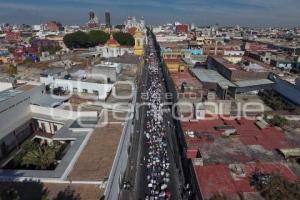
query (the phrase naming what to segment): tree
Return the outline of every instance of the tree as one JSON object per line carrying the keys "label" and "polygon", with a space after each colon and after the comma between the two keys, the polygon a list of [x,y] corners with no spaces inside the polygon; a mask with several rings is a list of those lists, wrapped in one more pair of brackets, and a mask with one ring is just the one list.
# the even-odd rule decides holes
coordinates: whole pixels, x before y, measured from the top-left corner
{"label": "tree", "polygon": [[97,30],[93,30],[89,32],[88,37],[89,35],[90,44],[93,46],[95,46],[99,44],[105,44],[109,38],[110,37],[109,34],[102,31]]}
{"label": "tree", "polygon": [[[105,44],[109,38],[109,34],[102,31],[94,30],[87,33],[85,33],[80,31],[73,33],[65,35],[64,40],[65,45],[69,48],[71,49],[76,48],[84,48],[93,47],[99,44]],[[119,32],[117,32],[113,34],[114,38],[118,41],[120,45],[127,46],[134,46],[135,42],[134,37],[129,33]]]}
{"label": "tree", "polygon": [[84,48],[93,47],[99,44],[105,44],[109,38],[109,34],[102,31],[94,30],[93,30],[88,33],[85,33],[80,31],[73,33],[65,35],[64,40],[65,45],[69,48],[71,49],[74,48]]}
{"label": "tree", "polygon": [[300,199],[300,191],[299,193],[300,185],[297,183],[292,183],[287,181],[286,179],[279,175],[275,174],[265,174],[258,172],[256,172],[252,177],[252,184],[261,194],[266,200],[295,200]]}
{"label": "tree", "polygon": [[77,32],[65,35],[63,40],[66,46],[71,49],[76,48],[87,48],[91,46],[89,38],[89,36],[85,33],[81,31],[77,31]]}
{"label": "tree", "polygon": [[213,196],[208,200],[227,200],[227,196],[225,194],[221,193],[217,193],[213,194]]}
{"label": "tree", "polygon": [[68,186],[65,190],[59,192],[56,198],[53,199],[56,200],[79,200],[81,199],[80,194],[75,193],[75,192],[72,188]]}
{"label": "tree", "polygon": [[283,127],[288,124],[288,120],[285,118],[278,115],[275,115],[271,121],[270,121],[273,126],[277,126],[282,128]]}
{"label": "tree", "polygon": [[7,73],[11,76],[18,74],[17,73],[17,67],[11,64],[7,66]]}
{"label": "tree", "polygon": [[133,36],[129,33],[121,32],[115,32],[113,35],[114,39],[117,40],[120,45],[127,46],[134,46],[135,44],[135,40]]}
{"label": "tree", "polygon": [[114,28],[121,30],[125,28],[125,25],[119,24],[120,25],[116,25]]}
{"label": "tree", "polygon": [[18,190],[14,190],[16,189],[9,187],[10,188],[5,187],[7,188],[1,188],[0,193],[0,200],[20,200],[20,197],[17,191]]}
{"label": "tree", "polygon": [[56,159],[56,153],[59,147],[57,147],[59,146],[54,144],[50,146],[48,145],[41,145],[34,143],[30,144],[26,144],[28,145],[24,147],[24,151],[26,152],[22,160],[22,164],[28,166],[33,165],[42,170],[48,169],[49,167],[55,163]]}

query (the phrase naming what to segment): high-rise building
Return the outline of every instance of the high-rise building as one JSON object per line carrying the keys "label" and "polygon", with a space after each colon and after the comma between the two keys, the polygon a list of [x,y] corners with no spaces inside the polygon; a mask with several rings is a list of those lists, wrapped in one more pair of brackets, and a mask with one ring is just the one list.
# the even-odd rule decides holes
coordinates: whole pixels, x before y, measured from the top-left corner
{"label": "high-rise building", "polygon": [[89,13],[89,20],[87,24],[88,27],[90,28],[94,28],[99,27],[99,20],[97,16],[94,14],[96,13],[91,10]]}
{"label": "high-rise building", "polygon": [[110,19],[111,21],[110,16],[110,12],[106,11],[105,14],[105,20],[106,28],[110,28],[111,27],[111,23]]}
{"label": "high-rise building", "polygon": [[89,20],[94,20],[95,16],[95,13],[91,10],[89,13]]}

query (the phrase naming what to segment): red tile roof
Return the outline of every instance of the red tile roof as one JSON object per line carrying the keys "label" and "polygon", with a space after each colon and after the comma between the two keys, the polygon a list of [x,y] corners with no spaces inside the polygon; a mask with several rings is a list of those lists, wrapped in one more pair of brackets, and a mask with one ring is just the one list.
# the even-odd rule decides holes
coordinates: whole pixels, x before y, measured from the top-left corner
{"label": "red tile roof", "polygon": [[[243,144],[247,145],[260,145],[268,150],[274,150],[282,148],[292,148],[293,146],[287,140],[283,132],[273,127],[269,127],[264,129],[259,129],[256,125],[254,120],[246,120],[244,117],[239,120],[232,119],[232,120],[217,118],[213,120],[205,120],[186,122],[181,123],[183,131],[191,131],[201,133],[210,134],[216,138],[221,136],[222,132],[215,129],[216,126],[229,125],[233,126],[237,131],[239,135],[238,137]],[[197,138],[193,139],[187,136],[186,139],[187,144],[193,148],[195,148],[196,144],[198,149],[200,147],[207,142],[205,138]]]}
{"label": "red tile roof", "polygon": [[120,46],[120,45],[114,38],[112,34],[110,37],[110,39],[105,43],[108,45],[113,45]]}
{"label": "red tile roof", "polygon": [[278,174],[284,177],[289,181],[292,182],[297,180],[297,176],[286,166],[281,164],[275,163],[249,163],[238,165],[243,169],[244,175],[238,175],[237,173],[233,173],[230,168],[226,165],[222,164],[209,165],[205,166],[194,166],[200,190],[204,198],[209,198],[215,193],[221,192],[226,194],[229,197],[237,195],[240,192],[255,192],[254,188],[250,184],[250,178],[255,171],[258,171],[264,173],[273,173]]}
{"label": "red tile roof", "polygon": [[196,166],[195,169],[200,190],[204,198],[208,198],[212,196],[213,194],[218,192],[222,192],[228,195],[236,194],[236,187],[234,183],[234,181],[230,174],[229,168],[225,165],[211,165],[207,166]]}

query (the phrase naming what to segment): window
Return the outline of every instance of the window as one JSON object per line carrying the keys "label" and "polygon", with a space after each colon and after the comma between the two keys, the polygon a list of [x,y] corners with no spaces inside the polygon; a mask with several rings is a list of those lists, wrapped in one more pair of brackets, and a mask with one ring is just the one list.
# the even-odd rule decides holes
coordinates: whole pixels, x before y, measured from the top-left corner
{"label": "window", "polygon": [[53,125],[54,131],[55,132],[57,132],[58,128],[57,125]]}
{"label": "window", "polygon": [[41,128],[43,132],[46,132],[45,123],[41,123]]}
{"label": "window", "polygon": [[88,93],[88,90],[87,89],[83,89],[82,92],[84,93]]}
{"label": "window", "polygon": [[77,88],[73,88],[73,93],[75,93],[76,94],[78,90]]}
{"label": "window", "polygon": [[93,94],[97,95],[98,97],[99,93],[97,90],[93,90]]}

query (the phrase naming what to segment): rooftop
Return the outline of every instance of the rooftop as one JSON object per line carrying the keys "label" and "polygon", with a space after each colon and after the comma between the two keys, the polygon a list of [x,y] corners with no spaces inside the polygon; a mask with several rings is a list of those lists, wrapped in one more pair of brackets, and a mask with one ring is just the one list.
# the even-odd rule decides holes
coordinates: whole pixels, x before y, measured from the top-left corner
{"label": "rooftop", "polygon": [[225,88],[230,87],[234,87],[235,85],[231,82],[225,78],[220,74],[216,71],[215,70],[205,69],[193,68],[192,71],[195,75],[201,82],[218,83],[220,86]]}
{"label": "rooftop", "polygon": [[114,38],[112,34],[109,39],[106,43],[106,45],[113,47],[119,47],[120,45]]}
{"label": "rooftop", "polygon": [[215,193],[222,192],[231,197],[238,195],[238,193],[242,193],[255,192],[255,189],[250,185],[250,181],[249,179],[254,172],[258,171],[264,173],[276,173],[284,177],[289,181],[295,181],[298,177],[290,171],[288,167],[282,164],[274,163],[248,163],[246,164],[237,164],[229,165],[219,164],[203,166],[194,166],[197,175],[198,183],[201,189],[202,194],[205,198],[209,198]]}
{"label": "rooftop", "polygon": [[31,104],[36,105],[38,105],[44,107],[56,107],[60,105],[64,102],[68,100],[68,99],[69,98],[60,96],[55,97],[55,95],[45,94],[41,94],[39,98],[35,98],[31,99]]}
{"label": "rooftop", "polygon": [[88,142],[76,163],[68,178],[70,180],[77,181],[75,180],[98,181],[102,181],[109,177],[109,175],[115,156],[123,128],[123,124],[119,123],[113,123],[111,118],[108,119],[109,123],[102,127],[96,128],[90,137]]}
{"label": "rooftop", "polygon": [[249,80],[241,81],[233,82],[239,87],[247,87],[259,85],[269,84],[273,84],[274,82],[268,79],[260,79],[258,80]]}
{"label": "rooftop", "polygon": [[134,55],[124,55],[120,57],[111,57],[106,59],[106,61],[114,63],[129,64],[137,64],[141,63],[141,61],[139,57]]}
{"label": "rooftop", "polygon": [[20,90],[16,90],[10,89],[8,90],[7,90],[0,92],[0,103],[8,100],[11,98],[12,98],[18,95],[19,94],[23,93],[24,92]]}
{"label": "rooftop", "polygon": [[65,69],[61,67],[56,67],[54,68],[48,68],[44,70],[41,74],[41,75],[45,76],[58,74],[61,73],[65,71]]}
{"label": "rooftop", "polygon": [[171,73],[170,75],[172,79],[175,84],[177,91],[179,91],[180,93],[182,85],[185,84],[185,89],[184,93],[188,92],[192,92],[199,93],[202,91],[203,87],[203,85],[195,77],[191,75],[189,71],[184,71],[186,72]]}
{"label": "rooftop", "polygon": [[105,63],[98,64],[93,66],[93,67],[97,67],[102,68],[100,67],[114,68],[118,67],[120,65],[118,63],[108,62],[103,62]]}
{"label": "rooftop", "polygon": [[[213,120],[205,120],[186,122],[182,122],[182,127],[185,134],[185,138],[187,145],[187,158],[201,158],[204,164],[212,164],[221,163],[225,164],[238,163],[243,163],[259,161],[266,162],[286,162],[285,158],[278,151],[278,149],[290,149],[299,148],[300,146],[299,140],[297,136],[289,134],[289,135],[273,127],[259,128],[259,124],[254,120],[241,119],[240,121],[234,120],[226,120],[220,118]],[[298,169],[300,166],[299,166],[294,169]]]}
{"label": "rooftop", "polygon": [[[291,148],[295,146],[290,143],[285,136],[283,132],[274,127],[260,128],[257,123],[257,120],[251,120],[243,118],[239,119],[235,118],[224,118],[216,117],[216,119],[209,120],[205,120],[186,122],[182,122],[182,127],[184,132],[191,131],[189,132],[194,132],[194,135],[190,135],[186,134],[186,140],[189,148],[197,150],[199,149],[204,152],[212,153],[214,152],[207,152],[215,146],[211,144],[219,144],[227,140],[227,147],[225,144],[222,150],[224,154],[228,147],[228,158],[232,155],[234,148],[232,148],[235,144],[241,143],[240,147],[245,145],[250,146],[257,145],[261,147],[265,152],[270,151],[275,151],[282,148]],[[235,134],[230,137],[225,135],[226,128],[227,129],[235,130]],[[237,152],[235,152],[247,157],[247,155],[250,150],[242,151],[241,149],[237,149]],[[254,154],[248,159],[256,159]],[[215,150],[219,151],[218,149]]]}
{"label": "rooftop", "polygon": [[269,70],[270,69],[266,69],[269,67],[268,65],[263,63],[247,57],[242,57],[243,61],[248,62],[248,64],[242,63],[234,64],[227,60],[222,57],[216,56],[212,56],[213,59],[219,63],[223,65],[223,66],[231,71],[237,71],[235,70],[250,72],[265,72]]}

